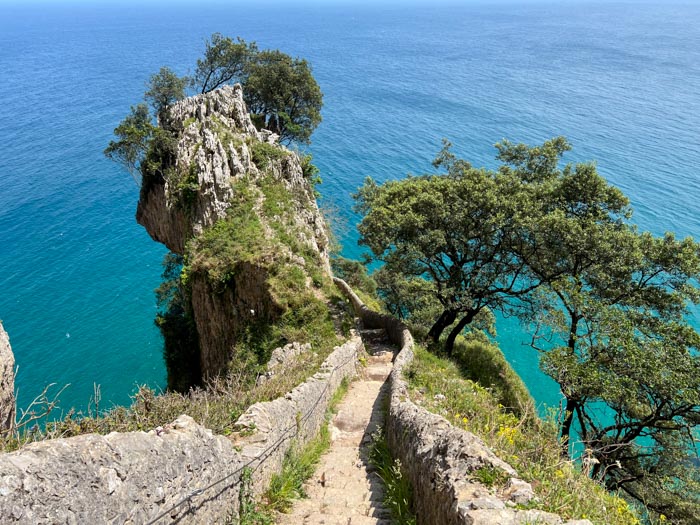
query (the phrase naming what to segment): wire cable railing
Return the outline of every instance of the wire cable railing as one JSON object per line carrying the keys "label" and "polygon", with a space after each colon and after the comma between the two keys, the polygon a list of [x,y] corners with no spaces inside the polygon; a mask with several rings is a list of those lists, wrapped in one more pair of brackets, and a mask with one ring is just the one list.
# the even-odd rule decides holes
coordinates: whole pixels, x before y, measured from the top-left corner
{"label": "wire cable railing", "polygon": [[[196,489],[192,491],[172,505],[148,521],[146,525],[153,525],[183,505],[192,503],[192,499],[203,494],[211,489],[240,474],[247,468],[257,462],[258,463],[253,470],[254,473],[273,452],[277,450],[286,440],[296,437],[299,433],[303,423],[309,419],[323,399],[330,386],[333,375],[351,361],[356,360],[356,352],[351,357],[345,360],[331,369],[324,387],[316,400],[306,413],[301,416],[295,424],[288,427],[277,440],[259,454],[254,457],[232,472],[222,477],[202,488]],[[236,484],[241,484],[240,475],[239,478]],[[322,368],[319,372],[323,372]]]}

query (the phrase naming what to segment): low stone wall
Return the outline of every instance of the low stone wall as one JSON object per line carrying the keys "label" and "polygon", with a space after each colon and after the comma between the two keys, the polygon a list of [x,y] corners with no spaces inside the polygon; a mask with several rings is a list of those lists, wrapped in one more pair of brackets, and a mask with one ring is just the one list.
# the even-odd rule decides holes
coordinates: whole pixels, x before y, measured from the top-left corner
{"label": "low stone wall", "polygon": [[[537,510],[516,510],[514,504],[530,502],[535,497],[531,486],[518,478],[514,469],[495,455],[482,440],[473,434],[452,426],[446,419],[412,403],[408,395],[408,386],[401,372],[413,361],[414,340],[408,328],[393,316],[378,313],[367,308],[346,282],[336,278],[335,283],[350,301],[356,313],[366,328],[384,328],[390,339],[400,350],[395,359],[390,379],[390,401],[386,424],[387,440],[392,455],[400,461],[412,485],[417,522],[421,525],[503,525],[533,523],[559,525],[564,521],[557,515]],[[495,494],[484,486],[471,480],[470,473],[482,467],[494,467],[503,470],[510,478],[505,488],[499,493]],[[589,520],[568,521],[566,525],[590,525]]]}
{"label": "low stone wall", "polygon": [[0,523],[43,524],[112,523],[118,524],[169,523],[224,523],[228,517],[237,516],[241,478],[245,468],[252,470],[251,490],[256,495],[266,488],[273,473],[279,471],[285,453],[294,442],[303,444],[318,433],[331,397],[344,377],[355,376],[358,351],[362,351],[362,340],[356,336],[329,355],[318,373],[280,399],[251,406],[239,419],[239,426],[251,433],[235,442],[226,437],[214,435],[185,415],[165,427],[147,432],[112,433],[105,436],[92,434],[31,444],[16,452],[0,455]]}

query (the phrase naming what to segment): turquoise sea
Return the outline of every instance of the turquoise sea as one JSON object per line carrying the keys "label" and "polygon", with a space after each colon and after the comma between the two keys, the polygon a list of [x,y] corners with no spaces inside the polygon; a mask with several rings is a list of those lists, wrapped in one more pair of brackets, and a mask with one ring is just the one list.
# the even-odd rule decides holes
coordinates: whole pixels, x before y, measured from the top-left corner
{"label": "turquoise sea", "polygon": [[[71,385],[62,395],[61,408],[86,408],[95,384],[101,385],[102,406],[125,403],[138,384],[165,385],[160,338],[154,323],[154,288],[158,285],[164,248],[152,241],[134,219],[138,190],[131,177],[101,155],[116,124],[142,95],[147,77],[165,64],[183,75],[192,69],[207,37],[216,31],[308,58],[325,95],[324,120],[314,136],[311,150],[324,178],[323,205],[334,206],[347,228],[339,228],[346,256],[359,256],[351,194],[368,174],[381,181],[428,170],[444,136],[454,143],[456,152],[478,165],[495,166],[493,144],[503,138],[535,144],[560,133],[575,145],[567,161],[597,159],[599,171],[631,197],[639,226],[659,234],[668,229],[700,239],[700,4],[666,2],[482,2],[363,4],[221,3],[217,4],[82,2],[5,3],[0,0],[0,317],[10,335],[19,368],[17,380],[20,405],[24,406],[48,384]],[[558,404],[557,387],[539,372],[536,353],[523,344],[527,337],[514,321],[505,319],[499,324],[500,344],[539,402]]]}

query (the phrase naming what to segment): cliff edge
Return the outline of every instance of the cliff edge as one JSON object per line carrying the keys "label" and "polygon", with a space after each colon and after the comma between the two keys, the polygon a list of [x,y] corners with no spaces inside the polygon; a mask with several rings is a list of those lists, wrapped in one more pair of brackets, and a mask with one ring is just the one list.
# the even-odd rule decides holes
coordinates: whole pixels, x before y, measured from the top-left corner
{"label": "cliff edge", "polygon": [[[239,84],[185,99],[173,105],[160,125],[173,139],[164,148],[163,163],[153,176],[144,175],[136,219],[153,238],[184,259],[179,284],[183,299],[182,311],[193,331],[191,348],[177,350],[181,353],[198,354],[201,379],[223,373],[242,338],[250,339],[252,327],[270,326],[293,307],[294,295],[302,295],[330,281],[327,234],[324,220],[317,206],[308,168],[308,160],[278,143],[277,136],[266,130],[258,131],[250,119]],[[292,342],[281,337],[279,343]],[[168,344],[166,333],[166,362]]]}
{"label": "cliff edge", "polygon": [[15,364],[14,356],[10,346],[9,337],[0,321],[0,431],[9,429],[14,425],[15,415],[15,403],[14,386]]}

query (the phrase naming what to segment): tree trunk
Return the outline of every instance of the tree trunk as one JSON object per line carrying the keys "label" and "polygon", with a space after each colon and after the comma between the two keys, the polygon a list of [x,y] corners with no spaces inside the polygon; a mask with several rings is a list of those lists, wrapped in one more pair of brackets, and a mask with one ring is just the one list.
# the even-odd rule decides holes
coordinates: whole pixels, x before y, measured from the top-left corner
{"label": "tree trunk", "polygon": [[456,320],[457,312],[450,310],[444,310],[440,316],[428,332],[428,336],[436,343],[438,342],[441,335],[445,328],[451,325]]}
{"label": "tree trunk", "polygon": [[570,458],[570,438],[571,428],[575,412],[578,407],[578,401],[567,397],[565,416],[561,426],[561,440],[562,456],[566,458]]}
{"label": "tree trunk", "polygon": [[452,356],[454,345],[456,338],[469,323],[471,323],[477,312],[476,310],[470,310],[458,323],[451,331],[446,340],[445,345],[445,350],[448,356]]}

